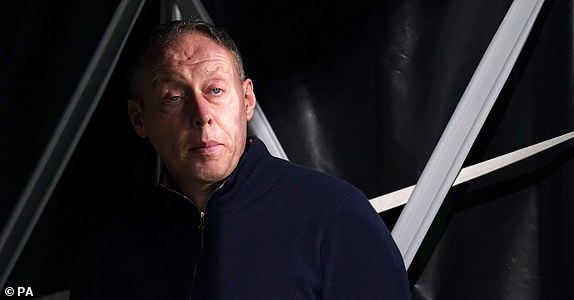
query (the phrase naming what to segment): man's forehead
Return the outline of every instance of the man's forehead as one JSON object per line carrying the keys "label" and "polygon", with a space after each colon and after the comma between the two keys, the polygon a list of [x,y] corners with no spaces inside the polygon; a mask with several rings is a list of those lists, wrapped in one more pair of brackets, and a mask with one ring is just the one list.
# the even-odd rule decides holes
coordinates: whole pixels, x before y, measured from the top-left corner
{"label": "man's forehead", "polygon": [[202,34],[194,33],[186,33],[188,34],[183,34],[173,40],[164,50],[162,54],[162,63],[200,63],[204,61],[216,60],[220,60],[232,63],[232,59],[228,50],[217,43],[210,38]]}
{"label": "man's forehead", "polygon": [[[184,33],[174,39],[159,52],[154,61],[150,61],[142,70],[139,75],[141,79],[150,80],[155,84],[171,78],[177,73],[188,74],[186,76],[203,74],[206,75],[218,73],[233,73],[233,76],[240,76],[236,70],[236,63],[233,55],[230,51],[203,34],[199,33]],[[188,66],[192,66],[195,70],[193,74],[189,73]]]}

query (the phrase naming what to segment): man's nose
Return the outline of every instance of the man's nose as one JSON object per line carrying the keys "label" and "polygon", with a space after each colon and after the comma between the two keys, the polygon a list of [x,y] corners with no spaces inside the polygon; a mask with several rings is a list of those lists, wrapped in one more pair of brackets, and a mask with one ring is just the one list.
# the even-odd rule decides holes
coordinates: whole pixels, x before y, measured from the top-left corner
{"label": "man's nose", "polygon": [[192,122],[195,127],[199,128],[211,125],[213,116],[208,102],[198,96],[195,101],[195,107],[194,112],[192,118]]}

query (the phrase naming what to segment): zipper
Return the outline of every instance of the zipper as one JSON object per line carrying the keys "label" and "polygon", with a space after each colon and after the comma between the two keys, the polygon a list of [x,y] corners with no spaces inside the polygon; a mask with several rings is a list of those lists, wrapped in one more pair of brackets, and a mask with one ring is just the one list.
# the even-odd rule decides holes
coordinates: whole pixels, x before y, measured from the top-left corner
{"label": "zipper", "polygon": [[200,261],[203,253],[204,243],[204,239],[205,217],[205,210],[200,210],[199,213],[200,214],[199,218],[199,222],[198,229],[200,232],[200,247],[198,256],[195,263],[193,271],[192,280],[191,292],[189,298],[191,300],[193,299],[193,295],[195,287],[197,272],[199,264]]}
{"label": "zipper", "polygon": [[[192,276],[191,291],[189,295],[189,299],[192,300],[194,292],[198,268],[203,252],[204,246],[204,237],[205,221],[206,213],[205,209],[199,208],[189,197],[162,184],[160,186],[168,191],[172,192],[182,197],[188,201],[198,209],[199,213],[199,224],[197,228],[200,232],[200,245],[199,254],[197,257],[193,270]],[[209,201],[215,193],[221,189],[224,186],[225,182],[224,180],[219,186],[210,193],[206,202],[206,207]]]}
{"label": "zipper", "polygon": [[[199,224],[197,228],[200,232],[200,245],[199,254],[196,260],[193,271],[192,279],[191,292],[188,299],[192,300],[193,298],[197,276],[198,267],[203,254],[204,244],[204,237],[205,221],[206,213],[205,209],[201,209],[196,206],[199,212]],[[219,186],[210,193],[206,202],[206,207],[208,202],[216,192],[222,188],[225,183],[226,182],[222,182]],[[193,201],[191,201],[194,205]]]}
{"label": "zipper", "polygon": [[205,226],[205,211],[200,211],[200,218],[198,228],[202,233]]}

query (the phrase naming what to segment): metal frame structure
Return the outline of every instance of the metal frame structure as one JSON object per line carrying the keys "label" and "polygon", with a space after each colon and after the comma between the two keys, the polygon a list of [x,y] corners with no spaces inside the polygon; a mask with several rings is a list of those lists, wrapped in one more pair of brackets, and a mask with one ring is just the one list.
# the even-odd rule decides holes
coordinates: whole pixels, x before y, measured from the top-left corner
{"label": "metal frame structure", "polygon": [[420,177],[408,202],[403,210],[392,231],[393,236],[403,256],[405,267],[409,267],[436,215],[445,197],[461,169],[463,163],[487,117],[512,69],[520,53],[541,8],[545,0],[515,0],[512,4],[500,26],[493,38],[436,146]]}
{"label": "metal frame structure", "polygon": [[[544,1],[540,0],[515,0],[488,48],[448,124],[398,220],[392,233],[408,267],[417,251],[443,200],[459,172],[463,162],[511,70],[520,52]],[[122,0],[110,22],[77,87],[52,137],[0,235],[0,286],[4,286],[79,141],[103,93],[129,34],[146,0]],[[161,11],[163,21],[174,20],[196,15],[206,21],[211,22],[207,12],[199,0],[173,0],[162,2]],[[249,125],[249,130],[263,140],[273,155],[288,159],[283,149],[261,108],[257,105],[253,119]]]}
{"label": "metal frame structure", "polygon": [[[560,136],[505,154],[462,169],[452,186],[467,182],[505,167],[530,157],[541,152],[568,141],[574,139],[574,130]],[[416,185],[411,186],[397,190],[393,192],[371,199],[370,202],[377,212],[380,213],[407,203]]]}
{"label": "metal frame structure", "polygon": [[105,89],[129,34],[144,4],[144,0],[122,0],[118,6],[101,39],[62,116],[56,129],[53,134],[24,190],[15,205],[0,235],[0,286],[4,286],[23,249],[42,213],[48,201],[94,112]]}

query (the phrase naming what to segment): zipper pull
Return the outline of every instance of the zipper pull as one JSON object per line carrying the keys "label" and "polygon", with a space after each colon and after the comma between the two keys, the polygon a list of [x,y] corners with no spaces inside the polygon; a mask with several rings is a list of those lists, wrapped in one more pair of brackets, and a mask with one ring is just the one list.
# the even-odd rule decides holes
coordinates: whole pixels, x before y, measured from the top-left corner
{"label": "zipper pull", "polygon": [[203,211],[200,211],[200,218],[198,228],[199,230],[203,230],[205,227],[205,211],[201,210]]}

